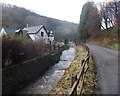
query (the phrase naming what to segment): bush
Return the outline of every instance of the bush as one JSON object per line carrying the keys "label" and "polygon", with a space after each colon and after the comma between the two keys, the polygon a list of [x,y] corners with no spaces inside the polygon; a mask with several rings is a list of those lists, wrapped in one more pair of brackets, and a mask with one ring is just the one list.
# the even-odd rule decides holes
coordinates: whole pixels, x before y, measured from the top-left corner
{"label": "bush", "polygon": [[3,36],[2,41],[2,65],[3,69],[6,65],[12,65],[17,64],[23,61],[28,59],[42,56],[44,52],[46,46],[44,41],[40,41],[42,40],[35,42],[30,41],[32,40],[23,39],[25,38],[21,36],[17,36],[17,37],[6,35],[8,36]]}
{"label": "bush", "polygon": [[64,44],[68,44],[68,39],[65,39],[64,42]]}
{"label": "bush", "polygon": [[35,80],[39,78],[46,72],[46,70],[54,64],[58,62],[60,57],[60,54],[55,54],[53,55],[48,55],[43,57],[32,59],[30,61],[18,64],[17,66],[12,67],[8,67],[2,70],[3,77],[2,80],[2,94],[6,95],[7,94],[15,94],[21,90],[23,88],[28,85]]}
{"label": "bush", "polygon": [[[25,52],[27,53],[24,53],[28,55],[25,55],[30,57],[34,53],[35,56],[39,56],[40,57],[35,57],[26,61],[25,61],[21,63],[19,61],[19,65],[18,63],[14,63],[17,64],[13,67],[7,67],[2,70],[2,76],[3,74],[2,81],[2,90],[3,88],[2,93],[3,95],[10,94],[15,94],[35,80],[41,77],[48,69],[49,68],[60,60],[60,56],[62,53],[62,51],[67,49],[70,48],[66,45],[63,46],[57,50],[53,52],[53,50],[51,53],[50,49],[49,51],[46,51],[50,53],[46,55],[43,54],[42,56],[42,51],[40,50],[43,50],[45,54],[44,48],[45,49],[49,49],[49,47],[50,46],[46,46],[43,41],[34,42],[30,42],[26,41],[23,43],[22,41],[21,46],[24,46],[20,48],[26,49],[25,51],[23,50]],[[7,49],[5,46],[5,41],[4,43],[4,47]],[[15,46],[17,42],[14,44],[13,45]],[[33,51],[34,48],[34,50],[36,49],[37,51]],[[15,54],[13,54],[17,56],[19,55]],[[13,39],[14,43],[16,40],[14,41]],[[27,50],[28,47],[29,50]],[[38,52],[39,50],[40,52],[40,53]],[[16,50],[18,49],[13,49]],[[24,59],[27,57],[23,58]],[[4,56],[6,56],[5,54]],[[40,45],[42,46],[39,46]],[[5,50],[4,51],[5,53]]]}

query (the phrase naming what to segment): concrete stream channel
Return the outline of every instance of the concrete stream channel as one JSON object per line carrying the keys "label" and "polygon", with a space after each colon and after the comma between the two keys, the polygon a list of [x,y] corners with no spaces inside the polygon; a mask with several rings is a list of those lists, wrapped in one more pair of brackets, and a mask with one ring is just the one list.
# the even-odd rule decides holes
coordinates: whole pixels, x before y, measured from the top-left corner
{"label": "concrete stream channel", "polygon": [[68,50],[64,50],[62,53],[61,58],[60,56],[60,61],[56,64],[51,67],[46,73],[32,84],[31,84],[25,88],[20,92],[19,91],[18,96],[21,94],[32,94],[30,95],[34,94],[32,95],[37,94],[48,94],[52,88],[56,87],[55,86],[64,74],[65,71],[70,65],[74,59],[75,57],[75,46],[74,44],[70,44],[70,48]]}

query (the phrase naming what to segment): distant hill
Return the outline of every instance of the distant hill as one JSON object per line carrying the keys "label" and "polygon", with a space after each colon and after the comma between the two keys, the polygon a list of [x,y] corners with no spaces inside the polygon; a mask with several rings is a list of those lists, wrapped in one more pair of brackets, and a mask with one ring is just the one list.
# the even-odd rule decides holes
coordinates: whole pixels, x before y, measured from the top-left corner
{"label": "distant hill", "polygon": [[24,8],[18,7],[14,5],[5,4],[1,3],[3,4],[0,4],[1,7],[2,5],[2,26],[4,27],[8,27],[17,29],[19,28],[23,28],[28,24],[30,26],[40,25],[44,25],[48,30],[52,30],[56,40],[60,41],[65,39],[74,40],[76,33],[78,29],[78,24],[73,23],[65,21],[55,19],[40,15],[39,15],[32,11],[28,10]]}

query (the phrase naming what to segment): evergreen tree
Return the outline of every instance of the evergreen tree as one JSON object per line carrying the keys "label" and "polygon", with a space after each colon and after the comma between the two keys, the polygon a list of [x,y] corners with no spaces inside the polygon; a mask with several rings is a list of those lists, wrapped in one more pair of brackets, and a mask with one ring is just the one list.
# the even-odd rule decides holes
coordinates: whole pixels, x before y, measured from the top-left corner
{"label": "evergreen tree", "polygon": [[85,42],[87,38],[88,39],[91,35],[94,35],[92,34],[96,29],[100,29],[100,21],[98,11],[94,3],[95,2],[87,2],[87,3],[83,5],[82,12],[81,13],[79,25],[78,30],[78,38],[77,36],[78,41]]}

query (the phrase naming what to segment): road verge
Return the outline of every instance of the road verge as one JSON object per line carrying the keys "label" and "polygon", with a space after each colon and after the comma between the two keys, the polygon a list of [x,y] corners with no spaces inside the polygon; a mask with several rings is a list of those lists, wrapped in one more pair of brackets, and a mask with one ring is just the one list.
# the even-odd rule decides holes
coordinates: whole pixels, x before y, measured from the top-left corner
{"label": "road verge", "polygon": [[[78,74],[80,72],[82,64],[81,66],[81,64],[82,60],[86,57],[88,52],[85,47],[78,45],[76,48],[76,56],[74,60],[71,65],[70,65],[68,69],[66,69],[65,73],[62,77],[61,79],[57,84],[54,89],[53,89],[48,93],[51,94],[68,94],[71,88],[71,78],[74,74]],[[85,76],[85,82],[84,91],[83,89],[82,94],[94,94],[95,90],[94,90],[96,83],[95,75],[95,71],[94,71],[95,69],[94,64],[91,56],[90,59],[89,67],[88,71]],[[80,87],[79,85],[77,89],[78,92],[80,88]]]}

